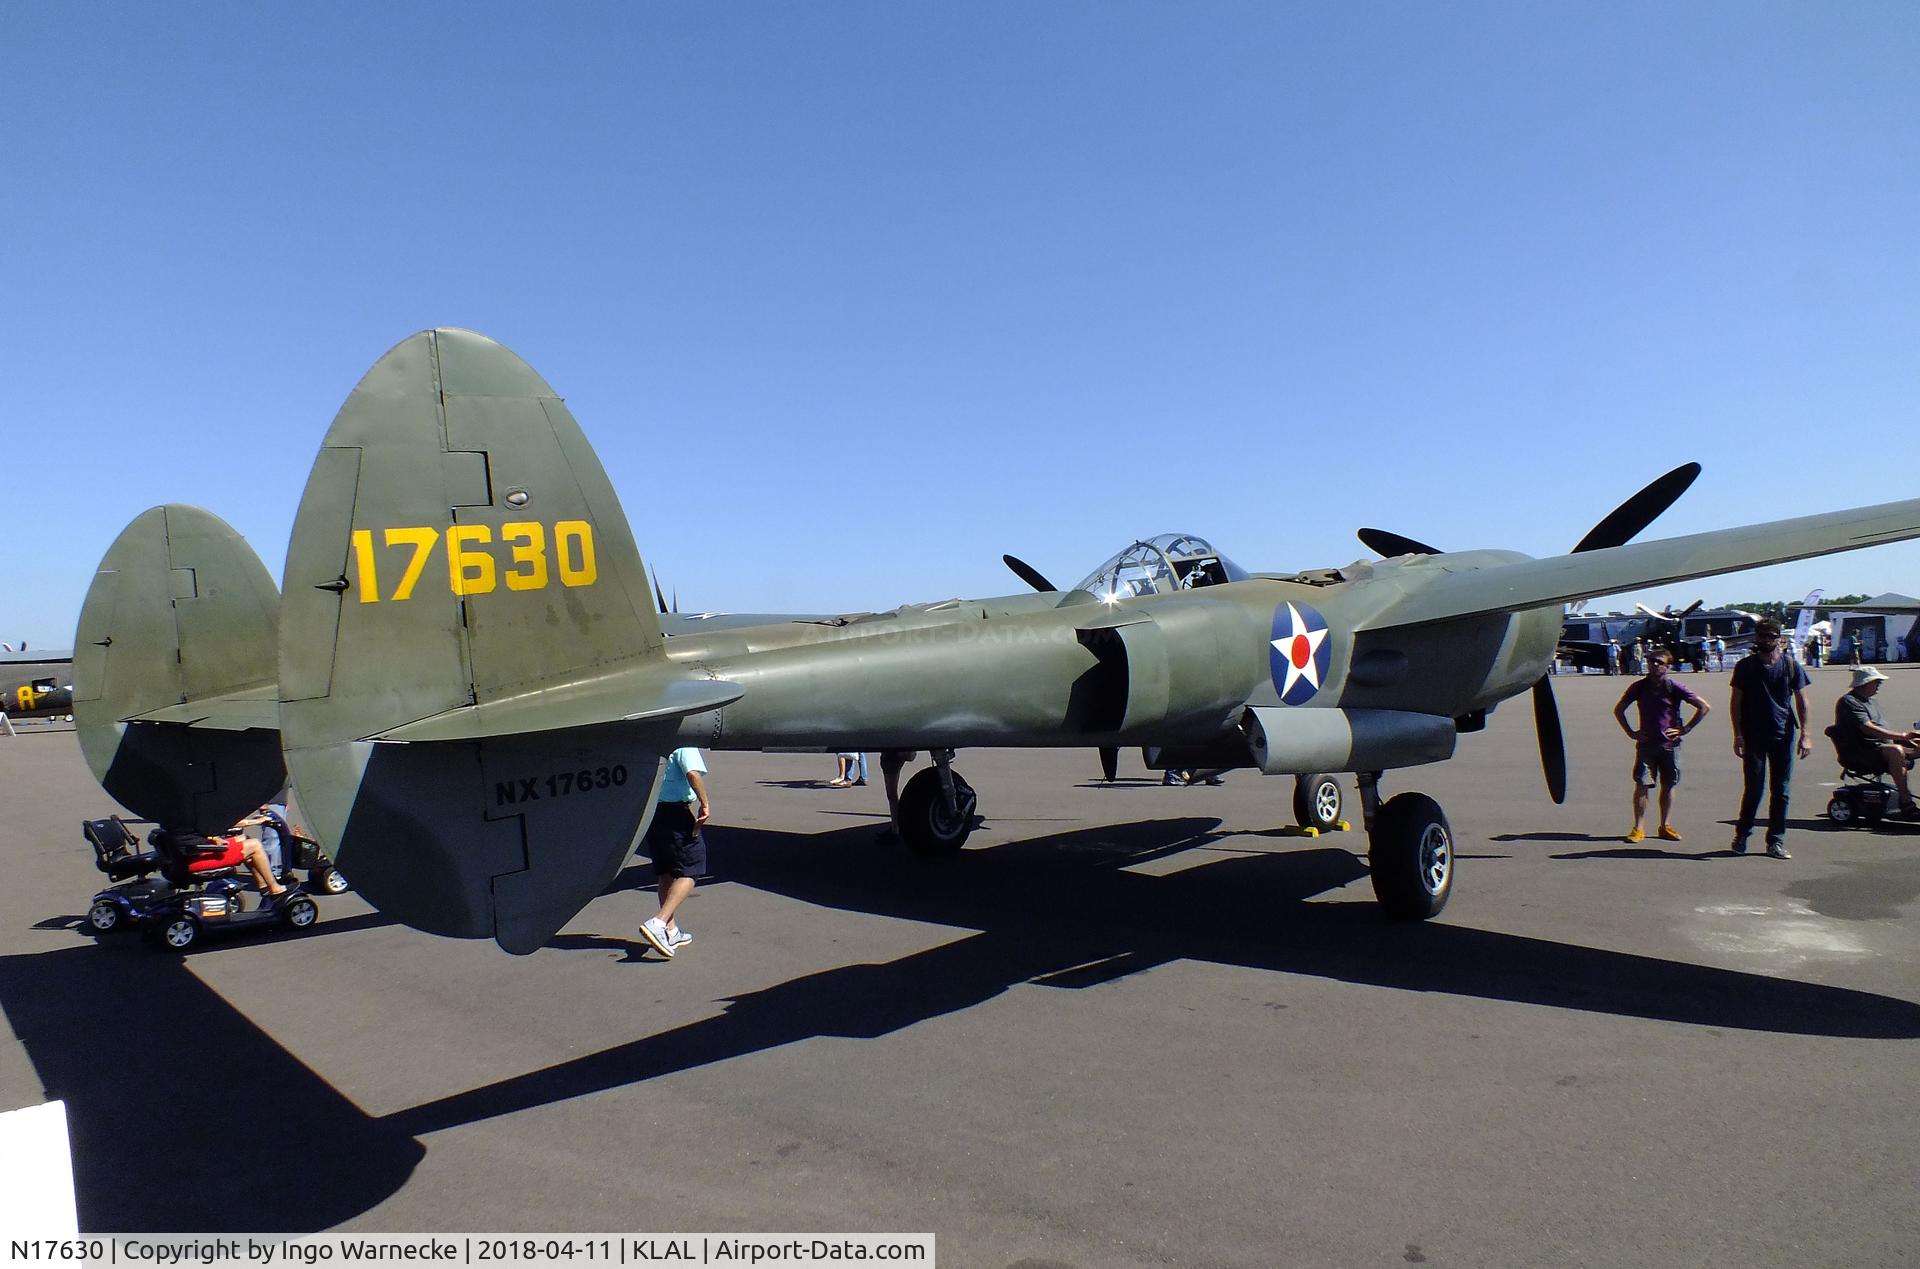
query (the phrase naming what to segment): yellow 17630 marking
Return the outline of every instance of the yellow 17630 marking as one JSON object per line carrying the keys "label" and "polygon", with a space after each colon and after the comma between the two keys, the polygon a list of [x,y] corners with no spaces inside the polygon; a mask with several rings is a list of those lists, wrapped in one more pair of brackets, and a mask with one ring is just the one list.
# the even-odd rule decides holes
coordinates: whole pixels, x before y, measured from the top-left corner
{"label": "yellow 17630 marking", "polygon": [[[563,587],[591,587],[598,577],[591,523],[568,519],[552,526],[552,568],[549,564],[547,527],[539,522],[516,522],[500,525],[499,543],[509,548],[510,557],[504,570],[492,551],[482,549],[494,543],[493,530],[485,524],[452,525],[445,533],[447,577],[452,594],[462,596],[492,593],[503,579],[508,590],[521,591],[546,588],[555,574]],[[429,525],[385,528],[383,546],[410,548],[397,585],[384,600],[403,601],[411,599],[443,534]],[[382,602],[373,529],[358,529],[351,534],[361,603]]]}

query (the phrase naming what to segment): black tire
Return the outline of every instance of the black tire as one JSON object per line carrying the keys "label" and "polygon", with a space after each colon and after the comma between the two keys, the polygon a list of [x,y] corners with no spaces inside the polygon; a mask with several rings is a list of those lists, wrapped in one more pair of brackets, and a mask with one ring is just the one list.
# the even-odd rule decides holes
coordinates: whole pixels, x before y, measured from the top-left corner
{"label": "black tire", "polygon": [[1826,813],[1830,820],[1837,825],[1848,825],[1856,819],[1854,809],[1848,800],[1838,795],[1833,795],[1827,805]]}
{"label": "black tire", "polygon": [[119,929],[124,921],[125,915],[120,906],[108,900],[103,899],[95,902],[88,911],[87,919],[90,930],[96,934],[107,934]]}
{"label": "black tire", "polygon": [[312,926],[318,920],[318,908],[312,898],[304,894],[300,894],[288,901],[282,910],[282,922],[293,929],[304,929]]}
{"label": "black tire", "polygon": [[181,953],[188,951],[200,941],[201,929],[199,922],[191,915],[179,913],[161,922],[156,933],[158,942],[170,951]]}
{"label": "black tire", "polygon": [[333,896],[345,893],[350,887],[348,880],[337,868],[328,867],[310,876],[309,884],[324,894]]}
{"label": "black tire", "polygon": [[899,800],[899,814],[903,842],[912,853],[925,857],[945,856],[958,852],[964,845],[974,826],[977,795],[956,771],[952,775],[957,809],[951,814],[947,811],[937,768],[926,768],[915,774],[902,791]]}
{"label": "black tire", "polygon": [[1397,920],[1423,920],[1437,915],[1449,900],[1453,875],[1453,846],[1451,831],[1439,803],[1421,793],[1402,793],[1382,805],[1376,815],[1370,842],[1369,861],[1375,895],[1387,917]]}
{"label": "black tire", "polygon": [[1314,828],[1322,832],[1334,831],[1341,818],[1343,798],[1340,784],[1333,776],[1321,773],[1296,776],[1296,785],[1293,797],[1293,810],[1298,826]]}

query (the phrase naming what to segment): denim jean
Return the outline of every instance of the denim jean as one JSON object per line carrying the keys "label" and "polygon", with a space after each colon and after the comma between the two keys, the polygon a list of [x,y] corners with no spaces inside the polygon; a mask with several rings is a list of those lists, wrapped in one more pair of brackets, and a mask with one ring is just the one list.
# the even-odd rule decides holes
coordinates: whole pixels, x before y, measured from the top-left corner
{"label": "denim jean", "polygon": [[1770,845],[1784,841],[1790,784],[1798,738],[1795,732],[1779,739],[1760,743],[1747,742],[1743,759],[1744,787],[1735,834],[1735,841],[1745,841],[1753,828],[1764,781],[1770,794],[1766,842]]}

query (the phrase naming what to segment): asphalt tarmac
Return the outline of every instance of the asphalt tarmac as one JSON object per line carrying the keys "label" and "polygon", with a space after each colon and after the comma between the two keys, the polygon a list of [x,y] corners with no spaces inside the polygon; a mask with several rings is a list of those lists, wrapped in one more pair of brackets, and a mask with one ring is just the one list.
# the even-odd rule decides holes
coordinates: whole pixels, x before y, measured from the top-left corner
{"label": "asphalt tarmac", "polygon": [[[1685,675],[1717,708],[1685,746],[1677,818],[1684,842],[1627,846],[1630,747],[1609,716],[1624,679],[1558,679],[1573,776],[1567,806],[1546,798],[1526,700],[1510,702],[1446,764],[1388,774],[1384,791],[1428,791],[1448,810],[1460,853],[1453,900],[1437,921],[1388,925],[1373,906],[1361,833],[1289,837],[1291,782],[1238,771],[1220,788],[1160,788],[1127,753],[1120,784],[1100,785],[1091,751],[962,753],[986,820],[962,856],[926,865],[873,841],[885,811],[880,784],[832,791],[828,756],[712,754],[714,874],[682,913],[696,941],[671,963],[646,950],[634,927],[652,909],[649,867],[636,863],[548,948],[526,959],[393,925],[352,895],[326,900],[312,933],[214,944],[182,959],[122,935],[97,942],[75,928],[100,881],[78,824],[110,810],[65,731],[0,738],[0,1109],[65,1099],[83,1230],[933,1231],[948,1266],[1323,1265],[1914,1265],[1920,1250],[1920,828],[1836,831],[1819,818],[1836,771],[1824,738],[1796,774],[1789,862],[1726,852],[1740,783],[1725,724],[1726,675]],[[1881,697],[1890,721],[1920,719],[1920,667],[1895,667]],[[1838,669],[1815,674],[1816,729],[1848,681]]]}

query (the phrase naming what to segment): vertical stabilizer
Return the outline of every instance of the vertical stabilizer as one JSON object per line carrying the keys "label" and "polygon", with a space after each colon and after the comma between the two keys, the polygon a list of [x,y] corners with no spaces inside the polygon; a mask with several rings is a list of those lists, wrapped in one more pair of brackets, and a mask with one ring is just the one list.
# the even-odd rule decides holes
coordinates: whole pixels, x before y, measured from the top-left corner
{"label": "vertical stabilizer", "polygon": [[166,505],[143,512],[123,530],[104,556],[82,606],[74,650],[75,722],[84,754],[105,791],[139,816],[192,831],[219,832],[275,794],[285,782],[272,705],[279,595],[264,565],[236,532],[212,513],[190,506]]}
{"label": "vertical stabilizer", "polygon": [[524,361],[499,344],[466,330],[432,330],[410,337],[381,358],[347,399],[325,439],[301,503],[289,547],[279,666],[283,734],[289,771],[309,820],[368,901],[417,928],[458,937],[493,937],[512,952],[541,946],[614,876],[647,816],[673,722],[615,723],[467,739],[373,740],[411,724],[504,705],[538,714],[548,690],[666,664],[646,571],[606,474],[565,405]]}

